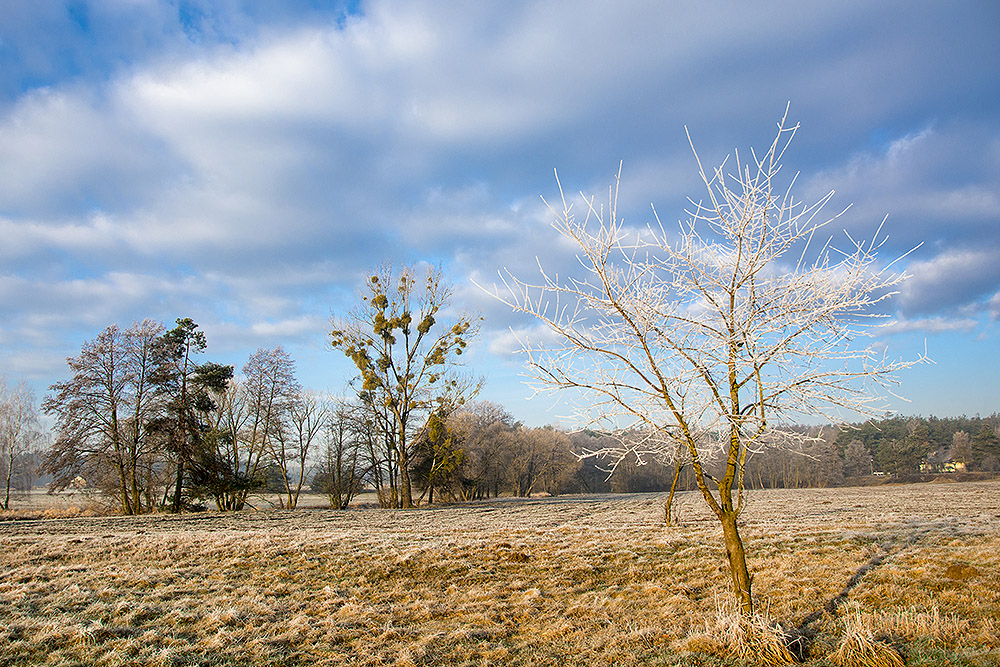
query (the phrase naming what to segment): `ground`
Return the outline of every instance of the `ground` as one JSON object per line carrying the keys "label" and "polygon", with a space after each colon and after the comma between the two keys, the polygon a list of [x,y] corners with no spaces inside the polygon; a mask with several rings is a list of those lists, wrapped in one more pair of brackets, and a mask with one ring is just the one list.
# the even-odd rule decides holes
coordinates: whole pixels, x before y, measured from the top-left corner
{"label": "ground", "polygon": [[[273,510],[136,517],[90,517],[0,521],[0,664],[5,665],[709,665],[727,664],[716,635],[730,598],[720,532],[698,495],[686,492],[675,501],[680,525],[664,526],[663,494],[588,496],[500,501],[411,510]],[[808,665],[827,665],[850,616],[863,621],[914,665],[1000,665],[1000,482],[988,482],[752,492],[743,525],[759,606],[767,615],[806,638]]]}

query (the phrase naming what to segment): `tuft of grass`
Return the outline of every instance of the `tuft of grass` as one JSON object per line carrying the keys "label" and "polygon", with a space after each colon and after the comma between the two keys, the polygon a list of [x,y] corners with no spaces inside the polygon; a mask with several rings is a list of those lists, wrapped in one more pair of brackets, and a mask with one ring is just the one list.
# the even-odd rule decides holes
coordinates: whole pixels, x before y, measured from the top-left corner
{"label": "tuft of grass", "polygon": [[[928,640],[939,643],[950,643],[968,634],[972,630],[969,621],[950,613],[942,613],[936,606],[926,611],[921,611],[914,607],[902,610],[881,614],[874,620],[875,630],[882,634],[904,637],[913,640]],[[982,623],[995,632],[995,622],[990,619],[982,619]]]}
{"label": "tuft of grass", "polygon": [[852,605],[845,615],[843,620],[844,632],[837,649],[829,655],[828,660],[839,667],[904,667],[905,663],[900,654],[890,645],[876,638],[873,624],[871,618],[863,614],[857,605]]}
{"label": "tuft of grass", "polygon": [[697,632],[687,638],[683,645],[684,651],[706,653],[728,659],[734,659],[746,664],[768,667],[798,663],[796,657],[789,648],[792,639],[788,633],[766,613],[757,610],[749,617],[741,613],[732,605],[717,602],[716,616],[713,623],[706,624],[704,631]]}

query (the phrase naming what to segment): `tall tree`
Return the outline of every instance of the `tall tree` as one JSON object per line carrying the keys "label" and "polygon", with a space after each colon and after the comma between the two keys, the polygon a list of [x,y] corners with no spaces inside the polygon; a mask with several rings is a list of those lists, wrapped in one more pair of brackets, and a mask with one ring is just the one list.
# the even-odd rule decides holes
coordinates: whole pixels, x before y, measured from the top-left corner
{"label": "tall tree", "polygon": [[[271,349],[259,348],[248,360],[242,369],[244,375],[243,388],[246,404],[246,416],[243,429],[234,429],[232,434],[236,442],[241,442],[243,458],[236,457],[233,469],[254,481],[263,473],[263,466],[268,463],[267,457],[283,426],[283,421],[301,388],[295,377],[294,361],[281,345]],[[246,488],[237,493],[235,509],[242,509],[246,502],[251,488]]]}
{"label": "tall tree", "polygon": [[43,403],[44,411],[56,418],[56,439],[46,456],[44,467],[54,475],[53,488],[66,488],[77,475],[83,475],[89,483],[104,487],[117,501],[124,514],[137,514],[152,509],[151,476],[146,473],[163,464],[164,453],[151,425],[163,406],[155,379],[162,370],[164,362],[163,349],[159,342],[164,329],[160,323],[145,320],[122,331],[116,324],[107,328],[93,340],[84,344],[79,355],[66,361],[74,377],[51,386],[52,394]]}
{"label": "tall tree", "polygon": [[182,506],[185,466],[192,454],[192,439],[194,435],[194,429],[191,423],[193,406],[189,389],[192,376],[197,372],[198,368],[193,359],[193,355],[202,352],[207,346],[205,334],[191,318],[178,318],[176,322],[177,326],[164,334],[163,341],[171,366],[164,379],[165,383],[173,385],[171,404],[175,419],[171,440],[176,457],[174,489],[171,507],[174,512],[179,512]]}
{"label": "tall tree", "polygon": [[419,278],[416,269],[407,266],[395,274],[387,264],[367,278],[362,295],[362,303],[343,319],[335,320],[331,334],[333,347],[344,352],[355,364],[360,375],[362,401],[370,406],[374,424],[385,429],[384,442],[391,450],[398,476],[398,505],[405,508],[413,505],[410,470],[416,436],[424,428],[433,409],[461,384],[448,372],[478,328],[478,320],[467,315],[459,315],[451,326],[439,326],[437,319],[450,300],[452,289],[444,280],[440,270],[429,269]]}
{"label": "tall tree", "polygon": [[287,407],[286,413],[269,444],[271,462],[280,470],[283,483],[281,506],[295,509],[310,468],[310,453],[325,428],[329,410],[326,400],[313,392],[299,391],[292,398]]}
{"label": "tall tree", "polygon": [[[894,383],[893,374],[911,363],[887,359],[880,350],[860,343],[878,321],[881,303],[904,278],[876,259],[883,240],[877,230],[871,242],[853,242],[841,253],[826,245],[815,251],[813,242],[832,219],[817,218],[832,192],[810,206],[798,201],[779,181],[779,163],[796,129],[782,119],[773,143],[761,154],[751,152],[751,159],[705,172],[695,151],[706,199],[693,203],[689,219],[672,232],[657,220],[643,230],[629,230],[617,214],[618,178],[610,189],[607,209],[584,196],[585,217],[578,220],[560,185],[561,205],[554,212],[553,226],[577,247],[582,274],[570,277],[542,274],[538,282],[526,282],[507,272],[504,276],[506,290],[495,294],[516,311],[536,316],[557,343],[524,342],[528,363],[541,389],[582,391],[586,395],[578,414],[582,422],[606,430],[636,427],[659,431],[663,436],[649,441],[652,455],[672,456],[671,440],[685,445],[700,493],[722,528],[734,595],[743,614],[752,614],[751,575],[737,521],[744,503],[743,482],[749,454],[796,439],[775,426],[798,421],[805,415],[838,417],[837,408],[871,413],[880,389]],[[714,448],[725,462],[717,477],[708,473],[702,463]],[[628,445],[606,449],[602,454],[619,459],[637,451]]]}
{"label": "tall tree", "polygon": [[2,509],[10,510],[12,483],[18,474],[18,468],[28,464],[28,459],[41,437],[39,427],[38,410],[33,392],[24,380],[11,387],[0,377],[0,452],[4,482]]}
{"label": "tall tree", "polygon": [[313,480],[313,489],[328,496],[332,509],[346,509],[361,486],[372,465],[370,460],[366,466],[364,442],[370,442],[371,430],[365,426],[364,411],[345,402],[339,402],[329,413],[324,424],[326,431],[315,476]]}
{"label": "tall tree", "polygon": [[174,477],[171,510],[177,512],[182,509],[185,495],[189,485],[186,473],[199,457],[204,444],[203,440],[211,420],[209,414],[217,407],[212,396],[225,389],[233,374],[233,367],[212,362],[197,363],[194,358],[208,347],[205,334],[191,318],[178,318],[174,329],[164,333],[161,342],[167,360],[157,378],[164,398],[168,414],[158,423],[174,456]]}

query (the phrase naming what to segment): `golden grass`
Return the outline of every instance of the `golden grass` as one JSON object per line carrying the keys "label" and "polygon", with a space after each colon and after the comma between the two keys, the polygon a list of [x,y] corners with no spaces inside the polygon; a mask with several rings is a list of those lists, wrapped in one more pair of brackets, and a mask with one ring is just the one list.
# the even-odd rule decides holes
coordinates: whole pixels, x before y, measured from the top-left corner
{"label": "golden grass", "polygon": [[887,643],[876,638],[874,628],[870,618],[866,617],[855,604],[845,612],[843,619],[843,634],[837,648],[829,657],[830,662],[839,667],[904,667],[904,661],[898,651]]}
{"label": "golden grass", "polygon": [[[729,582],[719,530],[693,493],[676,499],[686,524],[671,528],[663,526],[662,494],[515,500],[415,510],[279,511],[136,517],[84,517],[0,523],[0,665],[719,665],[732,663],[732,643],[720,629],[718,599],[726,600]],[[810,661],[821,666],[842,642],[848,604],[870,625],[874,637],[890,636],[910,664],[997,664],[1000,648],[996,623],[1000,610],[1000,482],[851,489],[755,492],[744,520],[744,533],[755,577],[755,592],[772,618],[793,629],[812,617]],[[821,611],[872,558],[882,559],[856,583],[833,613]],[[734,660],[760,661],[751,651]]]}
{"label": "golden grass", "polygon": [[743,616],[737,609],[734,601],[717,603],[717,611],[714,622],[708,623],[703,632],[694,632],[681,644],[686,651],[716,655],[751,665],[770,666],[793,664],[798,661],[790,649],[791,639],[786,631],[765,613],[758,610],[750,616]]}

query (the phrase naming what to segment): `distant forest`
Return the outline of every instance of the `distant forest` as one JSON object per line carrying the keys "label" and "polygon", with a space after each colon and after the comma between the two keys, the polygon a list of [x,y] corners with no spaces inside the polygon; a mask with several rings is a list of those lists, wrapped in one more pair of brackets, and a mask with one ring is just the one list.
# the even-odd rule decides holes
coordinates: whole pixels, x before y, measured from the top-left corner
{"label": "distant forest", "polygon": [[[754,488],[786,488],[825,487],[871,483],[924,481],[943,473],[974,478],[1000,472],[1000,414],[994,413],[986,417],[948,417],[892,416],[845,426],[801,427],[814,439],[794,449],[780,448],[766,450],[751,457],[747,465],[746,486]],[[673,466],[653,461],[641,466],[629,461],[619,468],[612,480],[603,480],[598,462],[586,461],[579,474],[578,490],[610,492],[668,491],[673,475]],[[677,486],[681,489],[695,489],[692,473],[683,469]]]}

